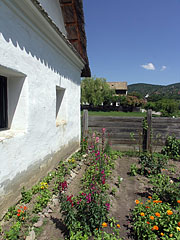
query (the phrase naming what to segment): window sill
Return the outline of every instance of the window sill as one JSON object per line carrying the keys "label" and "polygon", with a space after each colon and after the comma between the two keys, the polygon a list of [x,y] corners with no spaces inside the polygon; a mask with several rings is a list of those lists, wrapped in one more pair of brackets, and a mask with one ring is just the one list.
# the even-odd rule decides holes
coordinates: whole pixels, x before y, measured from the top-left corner
{"label": "window sill", "polygon": [[25,131],[23,130],[14,130],[8,129],[10,130],[3,130],[1,131],[0,129],[0,142],[1,142],[8,139],[13,138],[17,136],[21,136],[25,134]]}
{"label": "window sill", "polygon": [[60,120],[62,121],[56,121],[56,127],[64,126],[68,124],[67,123],[65,120]]}

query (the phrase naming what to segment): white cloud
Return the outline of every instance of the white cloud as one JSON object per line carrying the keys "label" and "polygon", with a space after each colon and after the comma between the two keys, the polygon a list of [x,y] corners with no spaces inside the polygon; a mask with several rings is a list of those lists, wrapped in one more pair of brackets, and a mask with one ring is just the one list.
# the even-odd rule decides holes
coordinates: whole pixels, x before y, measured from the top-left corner
{"label": "white cloud", "polygon": [[145,65],[141,65],[142,68],[149,70],[155,70],[155,66],[151,63],[149,63]]}
{"label": "white cloud", "polygon": [[160,71],[164,71],[167,67],[163,65],[160,70]]}

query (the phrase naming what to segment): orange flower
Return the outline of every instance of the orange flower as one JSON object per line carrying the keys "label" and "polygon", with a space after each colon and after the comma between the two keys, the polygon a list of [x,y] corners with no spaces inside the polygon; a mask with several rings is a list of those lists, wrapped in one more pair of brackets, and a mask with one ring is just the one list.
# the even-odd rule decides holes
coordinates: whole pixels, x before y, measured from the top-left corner
{"label": "orange flower", "polygon": [[147,208],[151,208],[148,206],[144,207]]}
{"label": "orange flower", "polygon": [[135,200],[135,203],[138,204],[141,202],[139,200]]}
{"label": "orange flower", "polygon": [[167,214],[170,215],[174,214],[173,213],[171,210],[167,210]]}
{"label": "orange flower", "polygon": [[18,213],[17,215],[19,218],[20,214],[20,213]]}
{"label": "orange flower", "polygon": [[21,211],[21,209],[18,209],[17,212],[20,213]]}
{"label": "orange flower", "polygon": [[177,200],[177,203],[180,203],[180,200]]}
{"label": "orange flower", "polygon": [[95,229],[98,230],[98,228]]}
{"label": "orange flower", "polygon": [[150,199],[152,199],[152,197],[150,196],[147,197]]}
{"label": "orange flower", "polygon": [[173,237],[173,234],[169,234],[169,237]]}
{"label": "orange flower", "polygon": [[24,206],[24,210],[27,210],[27,208],[28,207]]}
{"label": "orange flower", "polygon": [[154,216],[150,216],[150,219],[153,220],[154,220]]}
{"label": "orange flower", "polygon": [[164,233],[161,232],[160,235],[163,236],[164,236]]}
{"label": "orange flower", "polygon": [[180,227],[180,222],[178,222],[178,226]]}
{"label": "orange flower", "polygon": [[160,213],[156,212],[155,215],[158,217],[160,217]]}
{"label": "orange flower", "polygon": [[144,212],[141,212],[140,214],[141,216],[145,216]]}
{"label": "orange flower", "polygon": [[159,227],[156,225],[154,225],[152,229],[153,230],[159,230]]}
{"label": "orange flower", "polygon": [[143,202],[139,203],[142,204],[143,204]]}
{"label": "orange flower", "polygon": [[149,224],[151,223],[147,221],[147,224]]}
{"label": "orange flower", "polygon": [[148,200],[149,203],[152,201]]}
{"label": "orange flower", "polygon": [[162,201],[160,200],[158,200],[157,203],[162,203]]}
{"label": "orange flower", "polygon": [[102,225],[102,227],[107,227],[107,223],[103,222]]}
{"label": "orange flower", "polygon": [[23,220],[26,218],[22,217],[22,221]]}
{"label": "orange flower", "polygon": [[117,227],[120,228],[120,224],[117,224]]}

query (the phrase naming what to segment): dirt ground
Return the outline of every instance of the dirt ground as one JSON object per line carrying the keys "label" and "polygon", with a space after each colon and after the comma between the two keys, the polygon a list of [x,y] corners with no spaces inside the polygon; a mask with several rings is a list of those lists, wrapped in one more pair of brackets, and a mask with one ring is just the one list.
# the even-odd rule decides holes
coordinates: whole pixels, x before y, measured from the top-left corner
{"label": "dirt ground", "polygon": [[[109,189],[116,188],[115,196],[110,194],[111,207],[110,210],[110,215],[116,218],[121,226],[121,236],[124,240],[128,239],[132,239],[130,236],[131,229],[130,216],[130,212],[133,208],[135,204],[135,199],[142,197],[146,194],[147,190],[146,188],[147,184],[146,178],[137,176],[133,177],[128,174],[132,163],[137,163],[137,158],[122,157],[116,160],[116,165],[111,178],[108,182],[111,188]],[[50,214],[50,217],[45,219],[45,223],[42,228],[41,232],[37,238],[37,240],[57,240],[64,239],[64,234],[66,230],[62,223],[61,216],[59,212],[59,206],[57,206],[55,210]],[[80,183],[80,179],[82,178],[84,170],[85,170],[85,166],[83,166],[79,172],[70,184],[68,190],[68,194],[77,194],[79,190]],[[119,188],[115,185],[118,180],[118,175],[123,179],[121,183]]]}

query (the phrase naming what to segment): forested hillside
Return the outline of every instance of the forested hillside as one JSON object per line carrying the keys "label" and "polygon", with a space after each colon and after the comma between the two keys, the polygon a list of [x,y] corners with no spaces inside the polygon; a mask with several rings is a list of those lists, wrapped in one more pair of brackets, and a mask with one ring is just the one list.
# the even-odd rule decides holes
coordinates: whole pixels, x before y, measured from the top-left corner
{"label": "forested hillside", "polygon": [[142,95],[143,97],[147,95],[155,95],[153,94],[164,96],[170,98],[175,98],[180,99],[180,83],[173,84],[165,86],[161,85],[156,85],[141,83],[137,83],[139,84],[134,84],[128,85],[128,93],[136,92]]}

